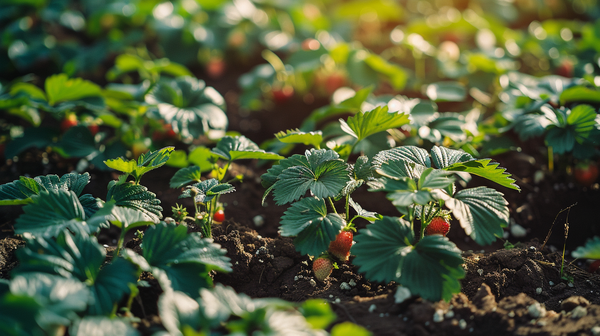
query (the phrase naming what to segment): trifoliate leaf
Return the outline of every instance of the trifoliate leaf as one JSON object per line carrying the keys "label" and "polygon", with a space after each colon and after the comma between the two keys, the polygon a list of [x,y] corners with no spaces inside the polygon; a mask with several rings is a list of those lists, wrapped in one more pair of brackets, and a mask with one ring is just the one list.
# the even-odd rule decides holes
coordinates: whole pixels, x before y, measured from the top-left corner
{"label": "trifoliate leaf", "polygon": [[92,82],[79,78],[69,79],[66,74],[58,74],[47,78],[45,82],[45,89],[49,104],[53,106],[60,102],[80,100],[80,99],[94,96],[101,97],[101,88]]}
{"label": "trifoliate leaf", "polygon": [[193,197],[195,203],[206,203],[210,201],[217,195],[226,194],[235,191],[235,188],[231,185],[227,183],[219,183],[217,179],[212,178],[190,186],[187,186],[185,190],[182,193],[179,198]]}
{"label": "trifoliate leaf", "polygon": [[503,226],[507,226],[509,217],[508,202],[503,198],[503,194],[493,189],[483,186],[459,191],[451,198],[445,199],[445,204],[459,221],[466,233],[480,245],[488,245],[495,241],[497,237],[501,237],[503,233]]}
{"label": "trifoliate leaf", "polygon": [[174,151],[174,147],[167,147],[144,154],[140,155],[137,160],[129,160],[121,158],[106,160],[104,162],[108,167],[130,175],[137,181],[146,173],[162,166],[168,161],[170,154]]}
{"label": "trifoliate leaf", "polygon": [[464,262],[461,256],[461,251],[447,238],[441,235],[424,236],[414,247],[414,250],[407,254],[402,263],[402,271],[399,282],[410,290],[412,294],[419,295],[424,299],[434,302],[442,299],[449,301],[453,294],[460,292],[461,288],[460,279],[464,278],[465,272],[462,266]]}
{"label": "trifoliate leaf", "polygon": [[202,171],[200,167],[196,166],[190,166],[190,167],[179,169],[173,176],[170,181],[170,188],[179,188],[193,182],[201,182],[201,177]]}
{"label": "trifoliate leaf", "polygon": [[587,241],[584,246],[581,246],[572,252],[572,256],[575,258],[580,258],[593,259],[600,260],[600,237],[596,236]]}
{"label": "trifoliate leaf", "polygon": [[301,143],[305,145],[309,145],[313,147],[318,149],[323,141],[323,135],[321,131],[305,132],[304,132],[297,129],[293,130],[288,130],[285,132],[282,131],[274,135],[280,142],[287,143]]}
{"label": "trifoliate leaf", "polygon": [[162,218],[162,208],[160,205],[160,200],[156,198],[156,194],[151,192],[144,186],[126,182],[119,184],[117,183],[112,185],[108,191],[106,199],[109,201],[114,200],[115,205],[130,208],[141,211],[145,214],[150,221],[157,222]]}
{"label": "trifoliate leaf", "polygon": [[197,138],[212,130],[225,131],[229,122],[225,113],[225,100],[214,88],[206,86],[204,81],[191,77],[177,77],[172,80],[165,80],[158,82],[145,98],[146,103],[157,106],[156,115],[172,126],[173,130],[184,138],[189,137]]}
{"label": "trifoliate leaf", "polygon": [[[300,166],[295,166],[285,169],[279,176],[278,180],[273,187],[275,200],[278,205],[289,203],[297,200],[304,195],[309,189],[314,196],[321,198],[334,197],[340,193],[350,179],[348,175],[347,164],[341,160],[332,160],[323,162],[318,165],[312,167]],[[311,163],[309,156],[309,164]]]}
{"label": "trifoliate leaf", "polygon": [[197,297],[199,289],[212,284],[212,280],[208,274],[212,270],[231,272],[231,266],[230,259],[225,256],[226,251],[210,239],[202,238],[200,233],[196,232],[188,234],[186,226],[178,226],[174,224],[161,223],[151,227],[145,232],[142,244],[143,248],[142,256],[138,256],[132,250],[127,250],[126,254],[128,257],[137,256],[133,259],[142,269],[166,276],[156,276],[164,290],[171,289],[182,291],[193,297]]}
{"label": "trifoliate leaf", "polygon": [[305,198],[291,205],[281,218],[280,234],[283,236],[297,236],[294,242],[296,248],[300,253],[317,256],[328,249],[330,242],[334,240],[337,235],[345,225],[345,221],[338,215],[333,213],[327,213],[327,207],[324,200],[313,198]]}
{"label": "trifoliate leaf", "polygon": [[221,158],[228,161],[232,161],[244,159],[282,160],[284,157],[278,154],[267,152],[261,149],[253,142],[244,136],[236,136],[234,137],[226,136],[221,138],[216,147],[211,151]]}
{"label": "trifoliate leaf", "polygon": [[397,128],[410,122],[408,114],[400,113],[389,113],[387,106],[383,107],[377,107],[370,111],[358,113],[354,116],[349,117],[347,121],[340,119],[341,127],[343,131],[360,141],[371,135],[384,131],[388,129]]}
{"label": "trifoliate leaf", "polygon": [[383,219],[376,221],[360,231],[354,237],[356,244],[352,247],[352,251],[356,256],[353,263],[359,267],[359,271],[364,274],[369,280],[381,282],[398,281],[402,273],[402,266],[405,256],[413,250],[412,243],[414,239],[414,235],[409,222],[401,218],[384,216]]}

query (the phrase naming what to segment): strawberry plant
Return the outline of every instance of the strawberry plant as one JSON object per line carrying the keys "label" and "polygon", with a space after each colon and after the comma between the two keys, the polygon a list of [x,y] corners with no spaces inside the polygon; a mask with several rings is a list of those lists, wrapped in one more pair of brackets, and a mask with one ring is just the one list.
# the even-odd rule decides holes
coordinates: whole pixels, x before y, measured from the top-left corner
{"label": "strawberry plant", "polygon": [[[355,147],[370,136],[408,123],[407,115],[399,112],[389,113],[386,107],[379,107],[370,111],[357,113],[346,121],[340,120],[342,130],[353,139],[345,143],[327,143],[335,149],[310,149],[303,155],[296,154],[280,161],[262,176],[263,186],[267,188],[264,198],[271,192],[277,205],[292,203],[281,219],[280,234],[284,236],[295,236],[294,244],[301,253],[316,256],[313,266],[317,278],[323,279],[329,275],[328,253],[344,262],[354,237],[357,244],[351,250],[356,256],[352,262],[371,280],[384,282],[395,281],[409,288],[413,293],[432,300],[447,299],[460,290],[459,279],[465,276],[459,249],[444,236],[449,230],[448,217],[451,212],[466,232],[478,243],[483,245],[492,243],[503,231],[508,222],[508,207],[502,193],[487,187],[479,187],[457,191],[455,184],[458,178],[467,181],[473,173],[508,188],[519,190],[505,170],[489,159],[476,159],[466,152],[435,146],[429,152],[416,146],[403,146],[381,151],[371,158],[360,156],[353,165],[346,162]],[[351,194],[366,183],[372,191],[384,191],[394,206],[404,215],[400,218],[384,216],[364,210],[351,198]],[[276,136],[284,141],[310,143],[320,139],[318,134],[310,134],[298,131],[290,131]],[[373,223],[353,237],[351,232],[356,218],[363,218]],[[337,212],[336,200],[344,200],[344,212]],[[420,234],[414,235],[416,224],[420,224]],[[350,209],[354,209],[355,215],[350,217]],[[432,279],[425,283],[418,279]]]}
{"label": "strawberry plant", "polygon": [[[242,176],[236,176],[228,182],[224,182],[232,162],[237,160],[248,159],[276,160],[282,158],[279,154],[267,152],[259,148],[255,143],[243,136],[225,136],[220,139],[216,146],[211,150],[204,148],[199,150],[192,160],[197,164],[179,170],[170,180],[170,187],[175,188],[186,187],[179,198],[193,198],[195,213],[195,221],[200,226],[205,237],[212,237],[211,229],[212,221],[222,222],[215,217],[218,207],[218,202],[220,195],[232,192],[236,189],[229,182],[241,180]],[[202,173],[208,170],[212,170],[216,178],[202,180]],[[226,162],[223,168],[217,164],[218,159]]]}

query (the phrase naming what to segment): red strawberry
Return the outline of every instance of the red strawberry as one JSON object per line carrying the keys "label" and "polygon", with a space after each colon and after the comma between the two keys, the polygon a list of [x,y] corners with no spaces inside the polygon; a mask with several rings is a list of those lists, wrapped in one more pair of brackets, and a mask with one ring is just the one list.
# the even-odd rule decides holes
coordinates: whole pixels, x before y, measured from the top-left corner
{"label": "red strawberry", "polygon": [[342,231],[337,235],[335,240],[330,243],[328,251],[331,254],[342,261],[347,261],[349,257],[350,253],[350,249],[353,243],[353,231]]}
{"label": "red strawberry", "polygon": [[442,234],[440,235],[446,236],[446,235],[449,231],[450,227],[450,223],[449,222],[446,218],[442,217],[435,217],[426,228],[425,231],[425,235]]}
{"label": "red strawberry", "polygon": [[585,162],[577,164],[574,170],[574,176],[577,181],[583,186],[591,186],[597,179],[599,175],[599,170],[597,165],[593,162]]}
{"label": "red strawberry", "polygon": [[329,258],[325,256],[321,256],[313,261],[313,272],[316,278],[320,281],[324,281],[331,273],[334,267],[332,262]]}
{"label": "red strawberry", "polygon": [[595,260],[594,262],[589,265],[588,271],[591,273],[596,273],[600,267],[600,260]]}

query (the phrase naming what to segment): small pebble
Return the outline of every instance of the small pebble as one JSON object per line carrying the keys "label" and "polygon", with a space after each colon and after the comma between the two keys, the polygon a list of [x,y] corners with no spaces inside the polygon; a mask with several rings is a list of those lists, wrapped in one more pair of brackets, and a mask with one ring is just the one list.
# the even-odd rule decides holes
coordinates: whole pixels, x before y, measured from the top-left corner
{"label": "small pebble", "polygon": [[380,317],[384,317],[384,313],[380,313],[379,316]]}
{"label": "small pebble", "polygon": [[437,323],[442,322],[444,319],[444,314],[443,310],[439,309],[435,311],[433,315],[433,321]]}
{"label": "small pebble", "polygon": [[539,287],[535,289],[536,293],[536,294],[540,295],[542,293],[542,289],[543,288]]}
{"label": "small pebble", "polygon": [[310,280],[309,282],[312,287],[316,287],[317,284],[315,280],[314,279],[310,279]]}
{"label": "small pebble", "polygon": [[535,302],[528,307],[528,313],[531,317],[536,318],[540,318],[545,316],[546,314],[546,309],[539,302]]}
{"label": "small pebble", "polygon": [[527,234],[527,232],[525,228],[524,229],[521,225],[514,223],[516,224],[511,225],[510,230],[511,234],[516,238],[522,238],[526,236]]}
{"label": "small pebble", "polygon": [[395,303],[398,304],[402,303],[403,302],[407,299],[411,297],[412,294],[408,288],[402,286],[398,286],[394,297],[395,299]]}
{"label": "small pebble", "polygon": [[549,285],[552,286],[554,285],[554,282],[553,281],[549,281]]}
{"label": "small pebble", "polygon": [[256,215],[258,216],[253,217],[253,222],[255,226],[259,227],[263,225],[264,225],[265,221],[263,216],[260,215]]}
{"label": "small pebble", "polygon": [[334,297],[332,293],[331,295],[330,293],[329,298],[333,298]]}
{"label": "small pebble", "polygon": [[570,283],[569,281],[568,286],[572,288],[573,286],[574,288],[574,285],[571,281]]}
{"label": "small pebble", "polygon": [[451,310],[450,310],[445,314],[445,318],[448,318],[449,319],[454,317],[454,312]]}
{"label": "small pebble", "polygon": [[340,285],[340,289],[343,290],[350,290],[351,288],[349,284],[345,282],[342,282]]}
{"label": "small pebble", "polygon": [[507,314],[507,315],[512,318],[515,316],[515,313],[512,311]]}
{"label": "small pebble", "polygon": [[296,275],[294,278],[294,281],[298,281],[299,279],[298,275],[297,277]]}
{"label": "small pebble", "polygon": [[372,313],[374,310],[375,312],[376,306],[375,304],[371,304],[371,305],[368,310],[370,314],[371,313]]}
{"label": "small pebble", "polygon": [[303,275],[298,275],[299,280],[300,279],[303,279]]}
{"label": "small pebble", "polygon": [[484,270],[482,269],[478,269],[477,272],[480,276],[482,276],[484,272]]}
{"label": "small pebble", "polygon": [[600,336],[600,326],[595,326],[591,328],[591,331],[594,336]]}
{"label": "small pebble", "polygon": [[464,330],[466,328],[467,324],[465,320],[464,319],[460,319],[462,320],[459,320],[458,324],[460,329]]}
{"label": "small pebble", "polygon": [[356,283],[354,279],[351,279],[348,283],[349,285],[354,287],[355,285],[356,287]]}
{"label": "small pebble", "polygon": [[337,298],[333,301],[337,304],[339,304],[341,301],[341,299],[339,298]]}
{"label": "small pebble", "polygon": [[586,308],[581,306],[576,306],[572,311],[571,319],[579,319],[587,315],[587,310]]}

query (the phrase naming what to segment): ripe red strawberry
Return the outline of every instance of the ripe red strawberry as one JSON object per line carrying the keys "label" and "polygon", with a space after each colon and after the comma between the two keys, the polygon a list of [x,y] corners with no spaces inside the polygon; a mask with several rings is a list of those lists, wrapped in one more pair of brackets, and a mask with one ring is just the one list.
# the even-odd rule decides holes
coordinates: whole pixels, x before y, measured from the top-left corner
{"label": "ripe red strawberry", "polygon": [[349,257],[350,253],[350,249],[353,243],[353,231],[342,231],[337,235],[335,240],[330,243],[328,251],[331,254],[342,261],[347,261]]}
{"label": "ripe red strawberry", "polygon": [[321,256],[313,261],[313,272],[316,278],[320,281],[324,281],[331,273],[334,267],[332,262],[329,258],[325,256]]}
{"label": "ripe red strawberry", "polygon": [[426,228],[425,231],[425,235],[442,234],[440,235],[446,236],[446,235],[449,231],[450,227],[450,223],[449,222],[446,218],[442,217],[435,217]]}
{"label": "ripe red strawberry", "polygon": [[599,174],[599,170],[597,165],[593,162],[585,162],[577,164],[574,170],[574,176],[577,181],[583,186],[591,186],[598,178]]}

